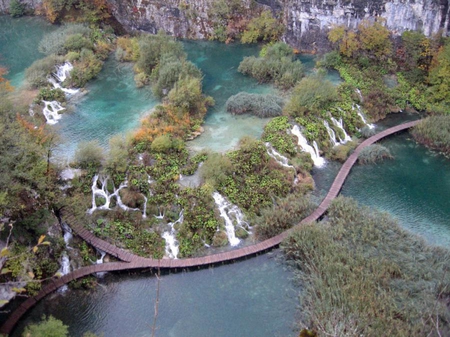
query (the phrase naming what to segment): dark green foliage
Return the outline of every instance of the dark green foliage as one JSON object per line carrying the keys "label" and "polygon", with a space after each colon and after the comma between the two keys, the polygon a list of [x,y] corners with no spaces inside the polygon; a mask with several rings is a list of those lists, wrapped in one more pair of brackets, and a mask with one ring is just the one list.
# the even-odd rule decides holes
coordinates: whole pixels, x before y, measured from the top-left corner
{"label": "dark green foliage", "polygon": [[152,35],[148,34],[142,35],[139,39],[139,57],[136,64],[137,69],[150,76],[153,70],[159,64],[162,55],[166,54],[173,55],[177,59],[185,58],[185,54],[182,45],[173,38],[160,31],[157,35]]}
{"label": "dark green foliage", "polygon": [[55,319],[52,315],[47,318],[43,315],[42,320],[39,324],[31,324],[26,327],[22,335],[24,337],[68,337],[68,326],[64,325],[62,321]]}
{"label": "dark green foliage", "polygon": [[44,100],[47,101],[57,101],[61,103],[66,101],[66,97],[64,92],[59,88],[55,89],[51,89],[47,87],[48,88],[41,88],[35,100],[36,102],[40,102]]}
{"label": "dark green foliage", "polygon": [[323,55],[322,59],[318,62],[318,65],[325,68],[335,69],[339,67],[341,65],[342,61],[342,60],[341,56],[338,51],[332,51],[328,53],[324,55]]}
{"label": "dark green foliage", "polygon": [[304,78],[294,87],[290,101],[286,105],[285,112],[291,116],[296,117],[302,116],[311,112],[315,112],[316,113],[326,108],[333,102],[337,101],[338,97],[336,88],[330,81],[326,80],[319,76],[310,76]]}
{"label": "dark green foliage", "polygon": [[249,113],[257,116],[262,118],[269,117],[273,117],[278,116],[282,114],[282,109],[284,105],[284,101],[281,97],[273,95],[267,94],[252,94],[244,92],[241,92],[237,94],[232,96],[227,100],[226,104],[226,108],[228,112],[235,114],[240,114]]}
{"label": "dark green foliage", "polygon": [[62,57],[54,55],[50,55],[42,59],[38,60],[33,63],[30,67],[26,69],[25,76],[28,83],[32,88],[37,88],[48,85],[47,77],[56,70],[55,66],[63,62],[64,61]]}
{"label": "dark green foliage", "polygon": [[261,216],[257,217],[253,223],[256,227],[256,234],[259,240],[264,240],[277,235],[299,223],[302,219],[308,216],[314,209],[316,205],[313,204],[309,196],[297,194],[291,194],[284,198],[278,198],[273,206],[266,208],[261,211]]}
{"label": "dark green foliage", "polygon": [[99,168],[104,158],[103,152],[104,151],[97,141],[90,141],[86,142],[80,142],[75,153],[75,162],[79,168],[87,169],[92,168],[92,169]]}
{"label": "dark green foliage", "polygon": [[297,154],[296,146],[294,142],[293,137],[287,132],[293,127],[289,122],[287,117],[283,117],[279,117],[273,118],[270,122],[265,125],[262,137],[262,141],[268,142],[280,153],[288,156],[292,158]]}
{"label": "dark green foliage", "polygon": [[373,144],[364,148],[363,148],[359,154],[358,158],[358,162],[362,164],[373,164],[384,160],[385,159],[392,159],[393,157],[391,154],[389,149],[384,146],[377,144]]}
{"label": "dark green foliage", "polygon": [[340,197],[333,202],[328,211],[328,222],[299,227],[282,245],[287,258],[298,270],[297,276],[302,284],[301,299],[302,325],[315,330],[321,335],[330,335],[341,336],[345,335],[358,336],[444,336],[450,334],[450,314],[446,304],[449,298],[450,273],[449,275],[450,254],[447,249],[430,247],[418,238],[402,230],[396,222],[385,214],[360,207],[352,200]]}
{"label": "dark green foliage", "polygon": [[180,204],[184,211],[184,220],[181,226],[177,237],[180,242],[180,257],[186,257],[191,255],[202,248],[205,243],[212,244],[214,235],[219,227],[219,223],[215,216],[215,204],[213,199],[209,190],[204,188],[186,188],[181,191],[180,200]]}
{"label": "dark green foliage", "polygon": [[303,66],[299,60],[295,60],[293,49],[286,44],[281,42],[279,42],[264,49],[261,57],[257,58],[253,56],[249,57],[245,57],[239,66],[238,71],[244,74],[252,76],[262,83],[273,82],[276,86],[287,90],[294,86],[304,75]]}
{"label": "dark green foliage", "polygon": [[25,4],[22,3],[18,0],[12,0],[10,1],[9,10],[9,14],[13,17],[20,17],[24,15],[25,15],[26,8]]}
{"label": "dark green foliage", "polygon": [[64,44],[64,49],[67,51],[80,51],[83,49],[93,49],[93,43],[87,38],[80,33],[76,33],[78,34],[73,34],[68,36],[65,41]]}
{"label": "dark green foliage", "polygon": [[450,43],[441,48],[434,59],[434,63],[430,69],[428,80],[430,86],[428,92],[430,95],[429,99],[431,107],[429,108],[435,111],[449,114],[450,102]]}
{"label": "dark green foliage", "polygon": [[94,78],[98,75],[102,68],[103,62],[97,58],[93,51],[89,49],[82,49],[81,51],[79,60],[75,63],[74,68],[71,72],[70,80],[69,86],[76,87],[83,87],[90,80]]}
{"label": "dark green foliage", "polygon": [[258,214],[262,208],[272,206],[272,198],[278,196],[285,196],[289,191],[293,181],[292,171],[281,167],[270,158],[263,143],[249,138],[242,138],[239,150],[231,152],[227,154],[232,165],[231,174],[227,174],[225,179],[216,190],[228,197],[230,201],[245,210],[249,215]]}
{"label": "dark green foliage", "polygon": [[423,120],[416,126],[411,130],[412,134],[417,141],[426,145],[433,149],[449,154],[450,152],[450,118],[449,114],[444,116],[434,116],[428,117]]}

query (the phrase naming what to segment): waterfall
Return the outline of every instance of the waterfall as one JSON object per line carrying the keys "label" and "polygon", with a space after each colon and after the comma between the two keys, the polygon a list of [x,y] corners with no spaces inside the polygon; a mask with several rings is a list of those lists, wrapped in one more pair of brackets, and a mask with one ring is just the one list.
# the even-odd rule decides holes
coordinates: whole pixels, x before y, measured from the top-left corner
{"label": "waterfall", "polygon": [[294,125],[293,129],[291,131],[298,139],[298,144],[302,149],[304,151],[309,153],[310,154],[315,166],[320,167],[324,165],[325,161],[320,155],[317,144],[314,140],[313,145],[314,146],[312,146],[308,144],[306,138],[302,135],[300,130],[298,126]]}
{"label": "waterfall", "polygon": [[67,223],[63,222],[62,221],[61,225],[64,235],[63,235],[66,247],[66,248],[71,249],[73,248],[69,246],[70,242],[71,241],[73,237],[72,233],[72,229],[69,227]]}
{"label": "waterfall", "polygon": [[329,135],[330,139],[331,142],[333,146],[335,146],[339,143],[336,140],[336,136],[334,131],[329,125],[327,121],[323,120],[323,123]]}
{"label": "waterfall", "polygon": [[291,168],[295,169],[294,168],[293,166],[288,164],[289,159],[282,155],[274,149],[270,143],[266,141],[265,146],[266,146],[268,155],[272,158],[280,165],[284,167]]}
{"label": "waterfall", "polygon": [[61,116],[58,111],[61,111],[65,109],[58,101],[42,101],[45,105],[43,112],[44,115],[48,124],[56,124],[57,122],[61,117]]}
{"label": "waterfall", "polygon": [[174,227],[176,223],[182,223],[184,219],[183,216],[183,211],[184,210],[180,211],[179,218],[174,222],[167,223],[170,228],[170,231],[166,231],[162,234],[162,238],[164,238],[166,242],[165,246],[165,250],[166,254],[169,258],[176,259],[177,259],[178,254],[179,250],[179,244],[177,240],[176,239],[176,235],[177,233]]}
{"label": "waterfall", "polygon": [[365,101],[363,99],[363,97],[361,91],[357,88],[356,87],[355,92],[358,94],[360,101],[361,102]]}
{"label": "waterfall", "polygon": [[243,224],[247,223],[243,220],[244,216],[241,210],[235,205],[234,205],[227,200],[220,194],[218,192],[214,192],[213,197],[218,208],[220,215],[225,221],[225,227],[228,240],[231,246],[235,246],[239,244],[240,239],[235,236],[235,227],[234,223],[239,227],[244,228]]}
{"label": "waterfall", "polygon": [[[368,129],[372,129],[376,126],[373,124],[367,123],[367,122],[361,111],[361,107],[357,104],[356,103],[356,107],[357,113],[358,115],[366,126],[370,128]],[[355,110],[355,105],[354,106],[353,104],[352,109]]]}
{"label": "waterfall", "polygon": [[70,89],[62,87],[62,83],[66,80],[73,68],[73,65],[69,62],[65,62],[64,64],[57,66],[55,66],[56,70],[56,71],[52,73],[50,77],[48,77],[48,81],[52,84],[55,89],[61,89],[66,95],[70,96],[75,94],[80,91],[78,90],[80,89]]}
{"label": "waterfall", "polygon": [[346,142],[351,141],[351,137],[347,134],[343,126],[343,122],[341,117],[338,122],[334,117],[331,117],[331,119],[334,125],[340,129],[343,133],[344,135],[344,139],[341,139],[339,136],[340,142],[341,144],[345,144]]}
{"label": "waterfall", "polygon": [[[92,207],[88,211],[89,214],[92,214],[95,210],[99,209],[103,209],[110,210],[111,198],[116,197],[117,205],[124,210],[127,211],[131,210],[136,211],[141,210],[137,208],[131,208],[127,206],[123,203],[119,194],[120,190],[128,186],[128,182],[124,180],[117,189],[113,186],[114,193],[110,193],[107,189],[107,184],[109,177],[100,178],[98,174],[93,177],[93,183],[91,188],[92,192]],[[100,206],[96,206],[96,195],[105,199],[104,204]],[[101,187],[97,186],[100,179]]]}
{"label": "waterfall", "polygon": [[[103,264],[104,262],[104,257],[106,256],[106,252],[103,251],[97,248],[96,249],[99,254],[100,254],[100,258],[96,260],[96,264]],[[98,272],[97,271],[96,276],[101,278],[102,277],[107,273],[105,272]]]}
{"label": "waterfall", "polygon": [[[70,262],[69,257],[66,251],[63,251],[61,257],[61,266],[58,272],[61,276],[68,275],[66,274],[70,273]],[[68,289],[68,286],[67,285],[63,285],[60,289],[59,291],[64,292]]]}

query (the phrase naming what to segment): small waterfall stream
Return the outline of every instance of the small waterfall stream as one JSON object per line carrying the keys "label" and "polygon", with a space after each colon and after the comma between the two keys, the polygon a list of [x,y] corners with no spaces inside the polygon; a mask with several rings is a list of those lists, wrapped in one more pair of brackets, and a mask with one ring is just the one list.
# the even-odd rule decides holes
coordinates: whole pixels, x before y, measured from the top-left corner
{"label": "small waterfall stream", "polygon": [[361,111],[362,110],[360,106],[361,105],[356,104],[352,106],[352,109],[355,110],[355,105],[356,107],[357,113],[358,115],[366,126],[370,128],[368,129],[372,129],[375,128],[375,125],[367,122],[364,116]]}
{"label": "small waterfall stream", "polygon": [[64,64],[55,66],[56,71],[51,74],[47,79],[53,86],[56,89],[61,89],[67,96],[71,96],[79,92],[79,89],[74,89],[66,88],[62,87],[62,84],[70,75],[71,70],[72,72],[73,66],[70,62],[65,62]]}
{"label": "small waterfall stream", "polygon": [[66,109],[57,101],[48,101],[42,100],[45,105],[43,109],[43,113],[47,123],[53,125],[57,123],[60,118],[61,120],[61,114],[60,116],[59,112]]}
{"label": "small waterfall stream", "polygon": [[265,145],[266,146],[268,155],[272,158],[280,165],[287,168],[291,168],[294,169],[294,166],[288,164],[289,160],[288,158],[282,155],[274,149],[272,145],[268,142],[266,142]]}
{"label": "small waterfall stream", "polygon": [[167,224],[170,228],[170,230],[166,231],[162,234],[162,238],[164,238],[166,242],[165,249],[166,254],[169,258],[176,259],[178,255],[179,251],[179,243],[176,239],[176,236],[177,232],[174,227],[177,223],[182,223],[184,219],[183,214],[183,210],[179,212],[179,217],[175,222],[171,222]]}
{"label": "small waterfall stream", "polygon": [[333,117],[331,117],[331,119],[334,125],[341,130],[341,131],[344,135],[344,139],[341,139],[339,136],[339,142],[342,144],[344,144],[351,140],[351,138],[346,132],[343,126],[343,121],[341,117],[339,120],[337,120]]}
{"label": "small waterfall stream", "polygon": [[[106,257],[106,252],[103,251],[97,248],[96,249],[100,256],[101,257],[96,260],[96,264],[103,264],[104,260],[105,255]],[[107,273],[105,272],[98,272],[97,271],[96,276],[101,278],[102,277]]]}
{"label": "small waterfall stream", "polygon": [[335,146],[339,144],[338,143],[336,140],[336,136],[335,131],[331,128],[326,120],[323,120],[323,123],[326,129],[328,134],[329,134],[330,140],[330,141],[334,147]]}
{"label": "small waterfall stream", "polygon": [[236,237],[235,232],[236,226],[244,229],[246,228],[242,225],[247,223],[243,220],[244,216],[242,212],[239,207],[235,205],[230,202],[218,192],[214,192],[213,197],[218,208],[220,215],[225,221],[225,228],[228,239],[231,246],[235,246],[240,243],[240,239]]}
{"label": "small waterfall stream", "polygon": [[324,158],[321,157],[320,154],[316,141],[313,141],[313,146],[309,145],[306,139],[301,133],[299,126],[295,124],[291,131],[298,139],[298,144],[302,149],[304,151],[309,153],[310,154],[315,166],[319,167],[323,166],[325,162]]}

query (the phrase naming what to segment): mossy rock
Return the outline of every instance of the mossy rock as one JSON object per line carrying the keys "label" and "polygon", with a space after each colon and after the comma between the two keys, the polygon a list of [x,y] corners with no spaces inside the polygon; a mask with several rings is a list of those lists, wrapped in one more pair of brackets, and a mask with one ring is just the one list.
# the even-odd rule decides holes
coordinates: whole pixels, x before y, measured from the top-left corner
{"label": "mossy rock", "polygon": [[218,247],[226,246],[228,243],[228,238],[226,232],[222,231],[217,231],[219,232],[216,232],[213,238],[212,243],[213,246]]}

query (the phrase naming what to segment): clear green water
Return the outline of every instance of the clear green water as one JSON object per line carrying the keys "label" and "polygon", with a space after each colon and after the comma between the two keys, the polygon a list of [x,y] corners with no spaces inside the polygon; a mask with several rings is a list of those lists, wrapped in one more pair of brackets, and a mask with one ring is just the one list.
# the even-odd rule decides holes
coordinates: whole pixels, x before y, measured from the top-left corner
{"label": "clear green water", "polygon": [[[293,323],[296,315],[297,291],[290,280],[292,274],[270,253],[237,263],[196,271],[165,275],[161,277],[156,336],[185,337],[234,337],[239,336],[282,337],[295,336]],[[87,331],[103,333],[105,337],[131,337],[150,336],[153,322],[156,293],[156,278],[148,273],[139,273],[132,276],[122,275],[118,276],[108,275],[97,288],[91,291],[71,291],[63,294],[56,293],[41,301],[20,324],[12,336],[20,336],[23,327],[29,322],[38,320],[44,314],[51,314],[69,324],[71,336],[80,336]]]}
{"label": "clear green water", "polygon": [[40,18],[32,17],[25,17],[14,19],[9,16],[1,15],[0,18],[0,65],[6,67],[9,71],[7,77],[13,86],[19,86],[23,82],[24,76],[24,70],[32,64],[36,60],[46,56],[38,52],[38,45],[45,33],[53,32],[57,27],[50,24]]}

